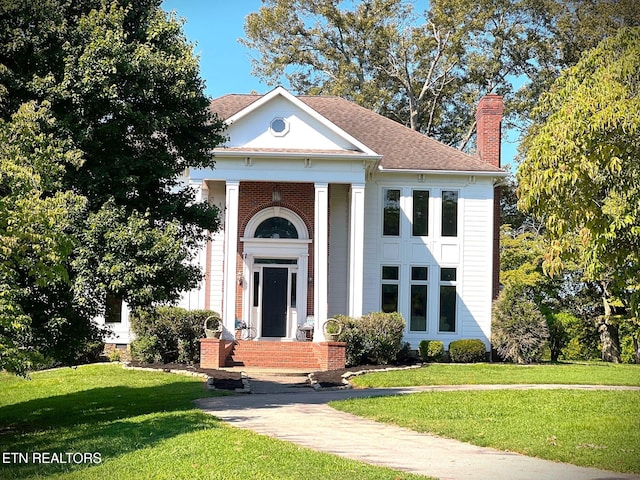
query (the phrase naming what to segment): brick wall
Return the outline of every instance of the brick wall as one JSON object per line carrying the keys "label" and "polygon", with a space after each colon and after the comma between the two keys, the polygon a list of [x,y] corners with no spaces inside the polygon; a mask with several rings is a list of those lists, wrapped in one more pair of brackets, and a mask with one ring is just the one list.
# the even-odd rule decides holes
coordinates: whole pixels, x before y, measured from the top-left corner
{"label": "brick wall", "polygon": [[201,368],[219,369],[219,368],[224,367],[226,359],[229,353],[232,342],[226,342],[217,338],[202,338],[200,341],[200,364]]}
{"label": "brick wall", "polygon": [[227,342],[216,339],[201,339],[201,367],[218,369],[227,366],[237,366],[275,368],[306,369],[310,371],[340,369],[345,367],[346,351],[346,344],[341,342],[299,342],[243,341]]}
{"label": "brick wall", "polygon": [[[275,206],[284,207],[296,213],[304,221],[311,239],[313,239],[314,227],[314,213],[315,189],[313,183],[286,183],[264,182],[250,182],[240,182],[239,197],[238,230],[238,238],[244,236],[246,226],[252,217],[265,208]],[[236,284],[236,316],[242,319],[242,292]],[[308,286],[307,313],[312,315],[313,309],[313,282],[309,282]],[[242,263],[243,243],[238,242],[237,275],[242,272]],[[308,270],[309,277],[313,278],[313,247],[310,243]],[[278,203],[273,201],[273,192],[276,188],[280,193],[281,199]]]}
{"label": "brick wall", "polygon": [[346,363],[346,343],[342,342],[324,342],[320,343],[312,343],[316,351],[316,356],[320,364],[320,370],[322,371],[335,370],[344,368]]}
{"label": "brick wall", "polygon": [[[489,94],[480,99],[476,112],[477,152],[481,160],[493,166],[501,167],[501,124],[504,108],[502,96],[494,94]],[[494,251],[493,260],[493,299],[497,297],[499,290],[499,273],[500,269],[499,250],[500,204],[500,187],[495,187],[494,192],[494,221],[493,244]]]}
{"label": "brick wall", "polygon": [[501,133],[501,124],[504,108],[502,96],[494,94],[484,96],[480,99],[476,112],[477,152],[481,160],[493,166],[500,167]]}

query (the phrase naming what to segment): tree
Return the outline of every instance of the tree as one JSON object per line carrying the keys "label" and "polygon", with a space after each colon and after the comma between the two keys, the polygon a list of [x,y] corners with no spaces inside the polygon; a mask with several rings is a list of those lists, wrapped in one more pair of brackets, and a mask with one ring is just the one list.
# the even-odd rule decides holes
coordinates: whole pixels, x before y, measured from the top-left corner
{"label": "tree", "polygon": [[375,110],[423,133],[434,136],[447,143],[465,146],[475,129],[474,114],[476,101],[483,94],[493,92],[505,93],[510,90],[509,76],[525,74],[533,69],[525,54],[535,36],[529,1],[520,0],[468,2],[463,0],[430,2],[430,9],[422,14],[414,11],[412,2],[398,0],[374,0],[359,2],[346,2],[331,0],[267,0],[258,12],[248,15],[245,26],[246,38],[240,41],[260,54],[254,62],[254,73],[271,84],[278,83],[284,75],[294,90],[301,93],[338,95]]}
{"label": "tree", "polygon": [[73,269],[77,274],[75,285],[77,296],[89,310],[104,313],[106,295],[110,294],[127,302],[132,309],[147,307],[155,303],[171,303],[178,300],[181,292],[195,287],[202,278],[202,274],[197,266],[190,263],[193,258],[196,245],[188,243],[180,237],[181,225],[176,221],[164,223],[153,222],[151,215],[134,212],[127,216],[125,207],[116,207],[113,201],[106,203],[100,211],[89,216],[84,229],[80,236],[80,244],[74,251]]}
{"label": "tree", "polygon": [[38,106],[33,102],[22,106],[7,123],[0,119],[0,368],[22,374],[33,364],[35,351],[31,339],[33,333],[29,311],[24,307],[32,292],[50,283],[68,282],[69,273],[64,265],[73,247],[73,238],[68,231],[76,216],[85,206],[84,198],[70,191],[59,190],[66,168],[79,166],[82,154],[70,140],[57,138],[50,132],[55,123],[46,105]]}
{"label": "tree", "polygon": [[338,95],[347,98],[421,132],[462,149],[472,146],[475,129],[475,107],[481,95],[494,92],[506,96],[505,124],[522,128],[528,125],[528,115],[540,95],[557,77],[560,70],[574,64],[582,51],[592,47],[621,27],[640,25],[640,13],[635,0],[484,0],[472,2],[464,0],[432,0],[424,13],[414,10],[415,1],[395,0],[341,1],[336,0],[266,0],[260,10],[247,16],[243,43],[258,54],[254,62],[254,74],[269,84],[281,83],[284,78],[297,93]]}
{"label": "tree", "polygon": [[[25,102],[47,103],[55,123],[49,127],[53,138],[69,139],[84,161],[65,170],[46,198],[72,191],[84,196],[86,208],[70,217],[70,223],[61,222],[74,253],[50,259],[70,283],[56,281],[34,289],[32,276],[22,278],[21,314],[30,319],[34,331],[21,347],[31,345],[35,339],[47,339],[41,349],[67,361],[74,357],[61,351],[65,342],[69,353],[76,349],[76,333],[89,342],[95,332],[90,327],[91,318],[104,309],[105,292],[119,294],[123,288],[131,288],[123,298],[161,302],[175,298],[175,291],[189,288],[201,277],[188,262],[186,251],[219,225],[217,208],[195,201],[195,192],[184,183],[182,175],[189,167],[214,167],[211,149],[223,141],[223,122],[208,111],[209,100],[204,94],[197,61],[176,17],[161,10],[159,0],[87,0],[79,3],[62,0],[9,0],[0,3],[0,119],[7,121]],[[108,247],[85,241],[96,237],[95,220],[110,211],[110,232],[101,231],[102,238],[109,239]],[[101,271],[94,283],[101,288],[87,288],[86,279],[91,277],[85,266]],[[128,263],[132,262],[124,284],[114,262]],[[146,251],[152,251],[145,258],[148,269],[138,268]],[[73,298],[71,284],[82,296]],[[125,234],[129,228],[136,232],[132,238]],[[52,332],[69,334],[55,339]],[[72,266],[71,256],[80,259]]]}
{"label": "tree", "polygon": [[549,274],[561,272],[566,258],[576,258],[584,267],[585,279],[599,283],[604,313],[598,318],[603,348],[603,360],[619,361],[618,326],[614,319],[620,313],[637,318],[640,312],[640,167],[637,161],[640,156],[640,146],[637,141],[640,120],[640,28],[624,28],[614,37],[606,39],[596,48],[584,54],[577,65],[563,72],[550,91],[541,97],[540,105],[534,112],[535,122],[522,144],[525,157],[518,171],[520,206],[542,218],[551,241],[546,253],[544,266]]}
{"label": "tree", "polygon": [[208,110],[209,100],[203,93],[204,83],[199,75],[198,62],[175,17],[161,10],[159,0],[89,0],[81,2],[67,2],[59,0],[14,0],[3,4],[0,17],[2,50],[0,80],[9,93],[0,107],[1,116],[10,115],[24,100],[47,100],[61,127],[72,135],[85,160],[81,168],[68,172],[67,183],[87,196],[90,210],[96,212],[111,198],[129,210],[149,211],[153,218],[178,219],[185,224],[196,224],[215,231],[217,225],[217,210],[213,207],[205,208],[193,202],[193,192],[180,184],[180,177],[186,168],[214,166],[210,149],[222,141],[222,122]]}
{"label": "tree", "polygon": [[576,64],[583,53],[595,47],[606,38],[614,36],[619,28],[640,26],[640,11],[635,0],[542,0],[531,4],[539,27],[537,31],[540,41],[532,42],[533,49],[530,53],[535,62],[536,67],[529,76],[529,80],[518,90],[511,102],[511,111],[517,114],[512,124],[519,125],[523,133],[531,124],[531,111],[537,104],[540,95],[549,90],[554,81],[558,78],[560,72]]}

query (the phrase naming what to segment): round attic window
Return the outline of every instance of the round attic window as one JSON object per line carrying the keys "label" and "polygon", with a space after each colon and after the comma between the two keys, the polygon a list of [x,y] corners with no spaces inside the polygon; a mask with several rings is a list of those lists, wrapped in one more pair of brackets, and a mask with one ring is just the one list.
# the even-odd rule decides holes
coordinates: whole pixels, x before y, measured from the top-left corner
{"label": "round attic window", "polygon": [[287,134],[289,130],[289,124],[285,119],[280,117],[276,117],[271,121],[270,126],[270,130],[273,135],[278,136],[283,136]]}

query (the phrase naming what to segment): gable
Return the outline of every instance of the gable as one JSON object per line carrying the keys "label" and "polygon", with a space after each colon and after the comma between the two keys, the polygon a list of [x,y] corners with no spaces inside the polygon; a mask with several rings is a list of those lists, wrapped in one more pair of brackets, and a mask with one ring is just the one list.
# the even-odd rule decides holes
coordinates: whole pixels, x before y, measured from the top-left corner
{"label": "gable", "polygon": [[226,112],[228,142],[224,145],[227,150],[245,150],[249,152],[263,151],[284,152],[321,152],[327,154],[367,155],[378,158],[376,153],[279,86],[267,95],[260,97],[239,96],[247,103],[238,103],[236,113]]}
{"label": "gable", "polygon": [[348,141],[342,136],[332,131],[326,126],[301,109],[284,98],[279,96],[264,105],[260,106],[251,113],[231,122],[227,130],[229,138],[228,147],[244,147],[250,149],[261,149],[265,148],[282,150],[303,149],[329,151],[336,150],[361,151],[353,143]]}

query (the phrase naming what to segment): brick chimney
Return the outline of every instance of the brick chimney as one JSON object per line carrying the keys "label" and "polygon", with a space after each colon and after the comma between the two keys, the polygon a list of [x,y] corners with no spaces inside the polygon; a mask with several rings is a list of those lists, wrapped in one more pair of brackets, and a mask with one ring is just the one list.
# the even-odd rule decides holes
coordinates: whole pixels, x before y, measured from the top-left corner
{"label": "brick chimney", "polygon": [[[504,108],[502,96],[495,94],[488,94],[480,99],[476,113],[476,133],[477,153],[481,160],[495,167],[501,167],[501,124]],[[500,259],[499,237],[500,229],[500,187],[494,187],[494,221],[493,244],[493,263],[492,294],[494,299],[498,297],[499,289]]]}
{"label": "brick chimney", "polygon": [[476,113],[477,153],[482,161],[500,168],[501,125],[504,108],[502,96],[495,94],[488,94],[480,99],[478,104]]}

